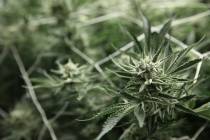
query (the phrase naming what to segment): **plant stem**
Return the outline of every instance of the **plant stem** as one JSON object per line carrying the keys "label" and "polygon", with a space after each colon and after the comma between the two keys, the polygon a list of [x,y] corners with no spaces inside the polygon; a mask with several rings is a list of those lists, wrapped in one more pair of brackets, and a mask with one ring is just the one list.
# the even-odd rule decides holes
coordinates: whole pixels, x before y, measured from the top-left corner
{"label": "plant stem", "polygon": [[114,84],[108,77],[104,72],[100,66],[101,65],[99,65],[96,63],[88,56],[75,47],[70,41],[66,39],[67,40],[65,40],[68,45],[70,45],[70,49],[75,53],[85,60],[86,61],[91,65],[94,66],[94,67],[107,81],[110,85],[114,86]]}
{"label": "plant stem", "polygon": [[27,73],[23,63],[16,48],[15,47],[11,47],[11,50],[18,66],[24,80],[26,85],[27,85],[28,92],[34,104],[41,116],[43,121],[49,132],[52,139],[53,140],[57,140],[57,138],[53,129],[50,123],[47,118],[46,114],[44,110],[39,102],[35,92],[33,88],[33,86],[29,78],[28,73]]}
{"label": "plant stem", "polygon": [[196,140],[199,136],[204,130],[207,126],[208,124],[208,122],[207,122],[201,126],[191,139],[192,140]]}

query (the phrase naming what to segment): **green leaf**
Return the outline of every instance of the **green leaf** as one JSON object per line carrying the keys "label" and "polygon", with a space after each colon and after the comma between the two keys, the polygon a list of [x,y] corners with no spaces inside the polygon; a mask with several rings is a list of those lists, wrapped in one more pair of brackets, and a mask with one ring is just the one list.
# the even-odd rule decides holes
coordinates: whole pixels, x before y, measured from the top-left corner
{"label": "green leaf", "polygon": [[143,28],[145,36],[146,43],[147,49],[146,49],[148,53],[150,50],[150,40],[151,30],[151,26],[149,21],[146,16],[142,13],[141,15],[143,23]]}
{"label": "green leaf", "polygon": [[210,103],[207,103],[200,107],[195,109],[191,109],[187,107],[183,106],[185,105],[180,104],[176,104],[176,108],[183,112],[188,113],[201,118],[208,120],[210,120],[210,114],[209,116],[210,112]]}
{"label": "green leaf", "polygon": [[185,63],[177,68],[173,71],[170,73],[174,73],[186,70],[188,69],[202,60],[203,59],[196,59]]}
{"label": "green leaf", "polygon": [[129,32],[130,35],[134,41],[137,46],[137,50],[141,53],[142,53],[143,58],[145,56],[145,52],[144,49],[140,43],[135,35],[131,32]]}
{"label": "green leaf", "polygon": [[152,62],[156,62],[158,58],[159,54],[160,55],[162,48],[163,47],[159,47],[152,60]]}
{"label": "green leaf", "polygon": [[118,77],[121,78],[123,78],[129,79],[133,76],[131,74],[123,72],[124,71],[114,71],[108,68],[105,69],[109,71],[112,73]]}
{"label": "green leaf", "polygon": [[111,106],[109,106],[103,109],[95,115],[93,117],[86,119],[82,120],[78,119],[78,121],[89,121],[95,119],[100,118],[113,113],[119,111],[119,110],[123,110],[131,105],[130,103],[118,103],[120,104],[115,104]]}
{"label": "green leaf", "polygon": [[129,57],[129,64],[133,65],[131,66],[136,66],[138,62],[139,61],[131,57]]}
{"label": "green leaf", "polygon": [[194,109],[195,112],[199,114],[199,116],[200,116],[208,120],[210,120],[210,102],[207,103],[198,108]]}
{"label": "green leaf", "polygon": [[157,51],[154,56],[152,61],[155,62],[156,62],[158,57],[160,54],[163,47],[161,46],[160,45]]}
{"label": "green leaf", "polygon": [[172,77],[172,79],[176,80],[176,81],[184,83],[182,82],[192,82],[194,80],[190,79],[180,78],[176,77]]}
{"label": "green leaf", "polygon": [[180,52],[175,60],[175,63],[178,63],[182,61],[183,59],[192,48],[196,46],[192,45],[187,48],[181,51]]}
{"label": "green leaf", "polygon": [[143,127],[146,115],[144,110],[142,106],[138,106],[134,108],[134,114],[136,118],[138,121],[139,127],[142,128]]}
{"label": "green leaf", "polygon": [[135,74],[135,73],[130,72],[130,71],[123,66],[122,67],[122,63],[121,65],[120,63],[115,61],[114,59],[111,59],[114,64],[119,68],[124,71],[128,73]]}
{"label": "green leaf", "polygon": [[139,60],[140,57],[138,56],[140,55],[135,52],[125,52],[123,53],[134,59]]}
{"label": "green leaf", "polygon": [[[158,48],[153,58],[153,62],[157,62],[156,61],[161,51],[164,47],[163,48],[165,40],[165,36],[168,31],[170,27],[171,23],[172,20],[170,20],[165,24],[163,25],[162,29],[161,29],[158,37],[159,39],[157,44],[155,44],[159,47]],[[167,44],[168,46],[168,41]]]}
{"label": "green leaf", "polygon": [[177,56],[178,52],[174,52],[176,53],[171,53],[171,54],[166,56],[162,59],[159,61],[163,63],[163,67],[165,71],[169,71],[170,69],[173,65],[174,60]]}
{"label": "green leaf", "polygon": [[177,98],[163,93],[161,93],[157,94],[161,97],[169,99],[177,99]]}
{"label": "green leaf", "polygon": [[150,46],[152,54],[153,55],[157,52],[158,48],[160,45],[160,38],[159,33],[155,32],[152,32],[150,36]]}
{"label": "green leaf", "polygon": [[172,64],[171,62],[171,64],[168,68],[167,70],[169,71],[173,71],[173,69],[175,66],[176,68],[178,64],[179,65],[186,56],[189,51],[196,46],[198,46],[205,37],[202,37],[197,43],[193,44],[187,48],[184,49],[180,51],[179,52],[177,56],[173,62]]}
{"label": "green leaf", "polygon": [[183,112],[197,116],[199,116],[195,113],[197,112],[195,112],[191,109],[187,107],[183,106],[185,105],[180,104],[176,104],[175,107],[179,110]]}
{"label": "green leaf", "polygon": [[172,50],[170,42],[169,41],[166,45],[165,49],[164,50],[164,57],[166,57],[172,54]]}
{"label": "green leaf", "polygon": [[161,41],[165,38],[165,36],[168,32],[170,28],[172,20],[173,19],[169,19],[163,26],[161,29],[159,35],[160,33]]}
{"label": "green leaf", "polygon": [[194,45],[190,46],[187,48],[180,51],[177,52],[179,53],[173,53],[177,55],[176,56],[174,60],[173,59],[173,63],[172,60],[167,70],[168,71],[172,71],[174,66],[175,68],[183,59],[186,55],[194,46],[192,46]]}
{"label": "green leaf", "polygon": [[129,94],[124,91],[122,91],[119,93],[125,97],[125,98],[130,100],[133,101],[138,102],[142,101],[142,100]]}
{"label": "green leaf", "polygon": [[121,119],[129,113],[131,112],[131,111],[135,106],[133,105],[123,110],[119,110],[119,111],[114,113],[108,117],[108,118],[104,124],[103,127],[102,131],[100,133],[95,140],[100,140],[103,136],[114,128]]}
{"label": "green leaf", "polygon": [[184,101],[185,102],[190,100],[194,98],[196,96],[194,95],[187,95],[189,96],[185,96],[179,99],[179,101]]}

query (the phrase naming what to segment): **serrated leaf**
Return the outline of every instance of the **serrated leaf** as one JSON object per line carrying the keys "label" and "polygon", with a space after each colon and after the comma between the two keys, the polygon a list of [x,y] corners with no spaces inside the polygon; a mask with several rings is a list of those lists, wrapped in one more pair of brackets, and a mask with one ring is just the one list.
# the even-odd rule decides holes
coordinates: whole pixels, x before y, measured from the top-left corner
{"label": "serrated leaf", "polygon": [[143,127],[146,116],[144,109],[143,110],[142,106],[138,106],[134,108],[134,114],[138,122],[140,128],[142,128]]}
{"label": "serrated leaf", "polygon": [[173,71],[170,73],[174,73],[186,70],[188,69],[202,60],[203,59],[196,59],[185,63],[177,68]]}
{"label": "serrated leaf", "polygon": [[87,119],[81,120],[78,119],[78,121],[90,121],[91,120],[100,118],[113,113],[126,108],[130,106],[132,104],[126,103],[128,104],[124,103],[119,103],[121,104],[115,104],[111,106],[109,106],[103,109],[98,113],[92,117]]}
{"label": "serrated leaf", "polygon": [[109,117],[106,121],[103,126],[103,128],[101,132],[97,137],[95,140],[100,140],[103,136],[114,128],[121,119],[129,113],[131,112],[131,111],[134,107],[134,105],[131,106],[123,110],[118,110],[120,111],[116,112]]}
{"label": "serrated leaf", "polygon": [[170,64],[168,68],[167,67],[167,71],[173,71],[173,67],[175,67],[179,64],[177,63],[180,63],[186,55],[194,46],[191,46],[187,48],[180,51],[179,50],[177,54],[176,52],[176,56],[174,60],[170,62]]}
{"label": "serrated leaf", "polygon": [[168,70],[169,72],[174,70],[172,69],[178,66],[176,65],[179,65],[188,53],[191,49],[199,45],[200,43],[205,37],[202,37],[197,43],[193,44],[187,48],[184,49],[180,51],[179,52],[176,58],[175,59],[168,68],[167,70]]}
{"label": "serrated leaf", "polygon": [[170,66],[171,68],[173,64],[171,64],[175,61],[174,60],[177,56],[177,52],[173,53],[172,53],[169,55],[160,60],[161,63],[162,61],[165,72],[166,71],[170,70]]}

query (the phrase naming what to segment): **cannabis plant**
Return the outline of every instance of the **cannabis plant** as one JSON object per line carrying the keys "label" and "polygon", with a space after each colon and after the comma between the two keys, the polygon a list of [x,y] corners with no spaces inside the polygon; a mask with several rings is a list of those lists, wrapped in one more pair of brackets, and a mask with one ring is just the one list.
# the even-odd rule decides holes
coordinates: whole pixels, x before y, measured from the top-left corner
{"label": "cannabis plant", "polygon": [[[204,122],[210,118],[210,107],[209,82],[202,79],[202,75],[209,75],[209,62],[199,58],[195,59],[193,52],[202,53],[209,52],[210,20],[206,17],[210,16],[209,5],[206,0],[136,0],[136,2],[125,0],[21,0],[0,0],[0,88],[0,139],[7,140],[92,140],[99,134],[96,139],[115,140],[143,140],[147,139],[176,140],[186,135],[191,137]],[[147,20],[140,18],[136,8],[138,4],[156,28],[151,28]],[[152,30],[161,27],[163,21],[175,14],[176,18],[170,26],[170,21],[160,30]],[[185,49],[180,49],[197,41],[203,34],[208,37],[200,44],[195,44]],[[209,124],[199,138],[203,140],[209,139]],[[131,32],[129,38],[122,27],[124,27]],[[136,38],[136,34],[144,31],[145,35]],[[101,133],[100,128],[105,119],[107,120]],[[91,117],[96,112],[90,120],[83,122],[79,121]],[[137,27],[142,25],[144,20],[144,28]],[[179,37],[178,43],[173,41]],[[111,47],[110,43],[117,47]],[[203,80],[205,83],[200,84]]]}
{"label": "cannabis plant", "polygon": [[62,91],[68,91],[67,96],[69,95],[70,96],[75,95],[73,94],[78,93],[78,100],[81,100],[86,94],[92,90],[92,89],[97,88],[97,84],[95,83],[94,85],[94,77],[92,73],[91,75],[91,67],[89,67],[86,65],[80,65],[76,63],[73,63],[71,59],[68,59],[66,63],[63,64],[59,61],[57,61],[57,67],[59,68],[51,70],[51,74],[49,74],[46,72],[44,72],[45,77],[41,78],[34,78],[33,80],[36,85],[35,87],[38,88],[51,88],[55,90],[57,92],[55,93],[60,93]]}
{"label": "cannabis plant", "polygon": [[[97,136],[96,140],[100,139],[108,132],[114,128],[120,120],[126,116],[130,116],[130,125],[129,130],[126,130],[120,139],[128,139],[128,134],[138,128],[146,131],[141,138],[146,139],[152,138],[156,131],[161,128],[163,124],[168,124],[177,118],[180,112],[189,113],[197,116],[204,117],[196,113],[193,110],[189,109],[191,102],[196,99],[196,95],[191,94],[190,90],[192,89],[194,81],[191,77],[192,77],[193,66],[203,60],[201,59],[189,59],[187,55],[196,44],[192,45],[188,48],[176,51],[177,50],[171,46],[175,46],[170,40],[165,37],[170,29],[171,19],[164,25],[160,31],[151,31],[150,22],[143,16],[144,26],[144,33],[145,39],[143,42],[139,42],[135,35],[131,34],[136,44],[135,48],[130,52],[124,53],[124,56],[118,60],[113,60],[114,64],[116,65],[118,70],[109,70],[117,76],[114,87],[110,87],[109,91],[114,93],[120,99],[112,105],[104,109],[91,119],[109,115],[100,134]],[[138,127],[134,125],[138,123]]]}

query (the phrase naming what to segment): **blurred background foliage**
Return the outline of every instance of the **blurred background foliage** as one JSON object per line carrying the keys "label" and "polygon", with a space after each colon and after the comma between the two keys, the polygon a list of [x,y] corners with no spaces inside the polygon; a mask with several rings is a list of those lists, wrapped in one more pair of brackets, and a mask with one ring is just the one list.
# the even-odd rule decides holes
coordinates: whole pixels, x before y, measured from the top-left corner
{"label": "blurred background foliage", "polygon": [[[34,85],[35,90],[39,100],[57,135],[60,140],[92,140],[99,133],[103,120],[83,122],[75,120],[96,111],[100,108],[111,104],[116,101],[102,89],[103,83],[107,83],[107,77],[92,66],[93,63],[99,61],[131,41],[131,39],[127,34],[127,30],[133,32],[137,35],[142,34],[142,22],[133,7],[132,1],[126,0],[18,0],[0,0],[0,139],[5,140],[44,140],[51,139],[48,132],[43,124],[40,116],[27,93],[26,87],[10,50],[11,47],[16,47],[21,57],[25,67]],[[171,33],[186,44],[191,44],[196,42],[204,35],[206,36],[205,41],[195,49],[203,53],[210,50],[210,1],[206,0],[136,0],[151,22],[154,27],[162,24],[170,17],[175,17],[173,22],[179,24],[172,26]],[[157,134],[160,140],[167,139],[174,137],[192,136],[205,121],[191,116],[185,115],[185,119],[179,122],[175,123],[173,127],[166,132]],[[194,92],[198,94],[206,96],[206,102],[208,102],[210,97],[210,89],[209,80],[205,80]],[[117,140],[123,131],[124,125],[114,128],[113,132],[104,137],[104,140]],[[205,61],[201,71],[201,77],[208,77],[210,74],[210,64]],[[201,140],[208,140],[210,136],[210,124],[204,131],[199,138]],[[66,69],[72,70],[76,73],[71,74],[69,79],[64,74]],[[129,139],[133,140],[137,140],[139,133],[133,132],[136,136]],[[112,63],[108,62],[103,66],[103,70]],[[80,53],[87,55],[88,61]],[[80,77],[80,79],[74,79],[75,75]],[[93,81],[91,77],[96,77]],[[74,80],[73,84],[69,80]],[[87,98],[82,98],[85,94]],[[78,102],[78,98],[83,102]],[[81,81],[86,84],[80,84]],[[82,95],[78,97],[78,93]],[[92,71],[91,74],[87,71]]]}

